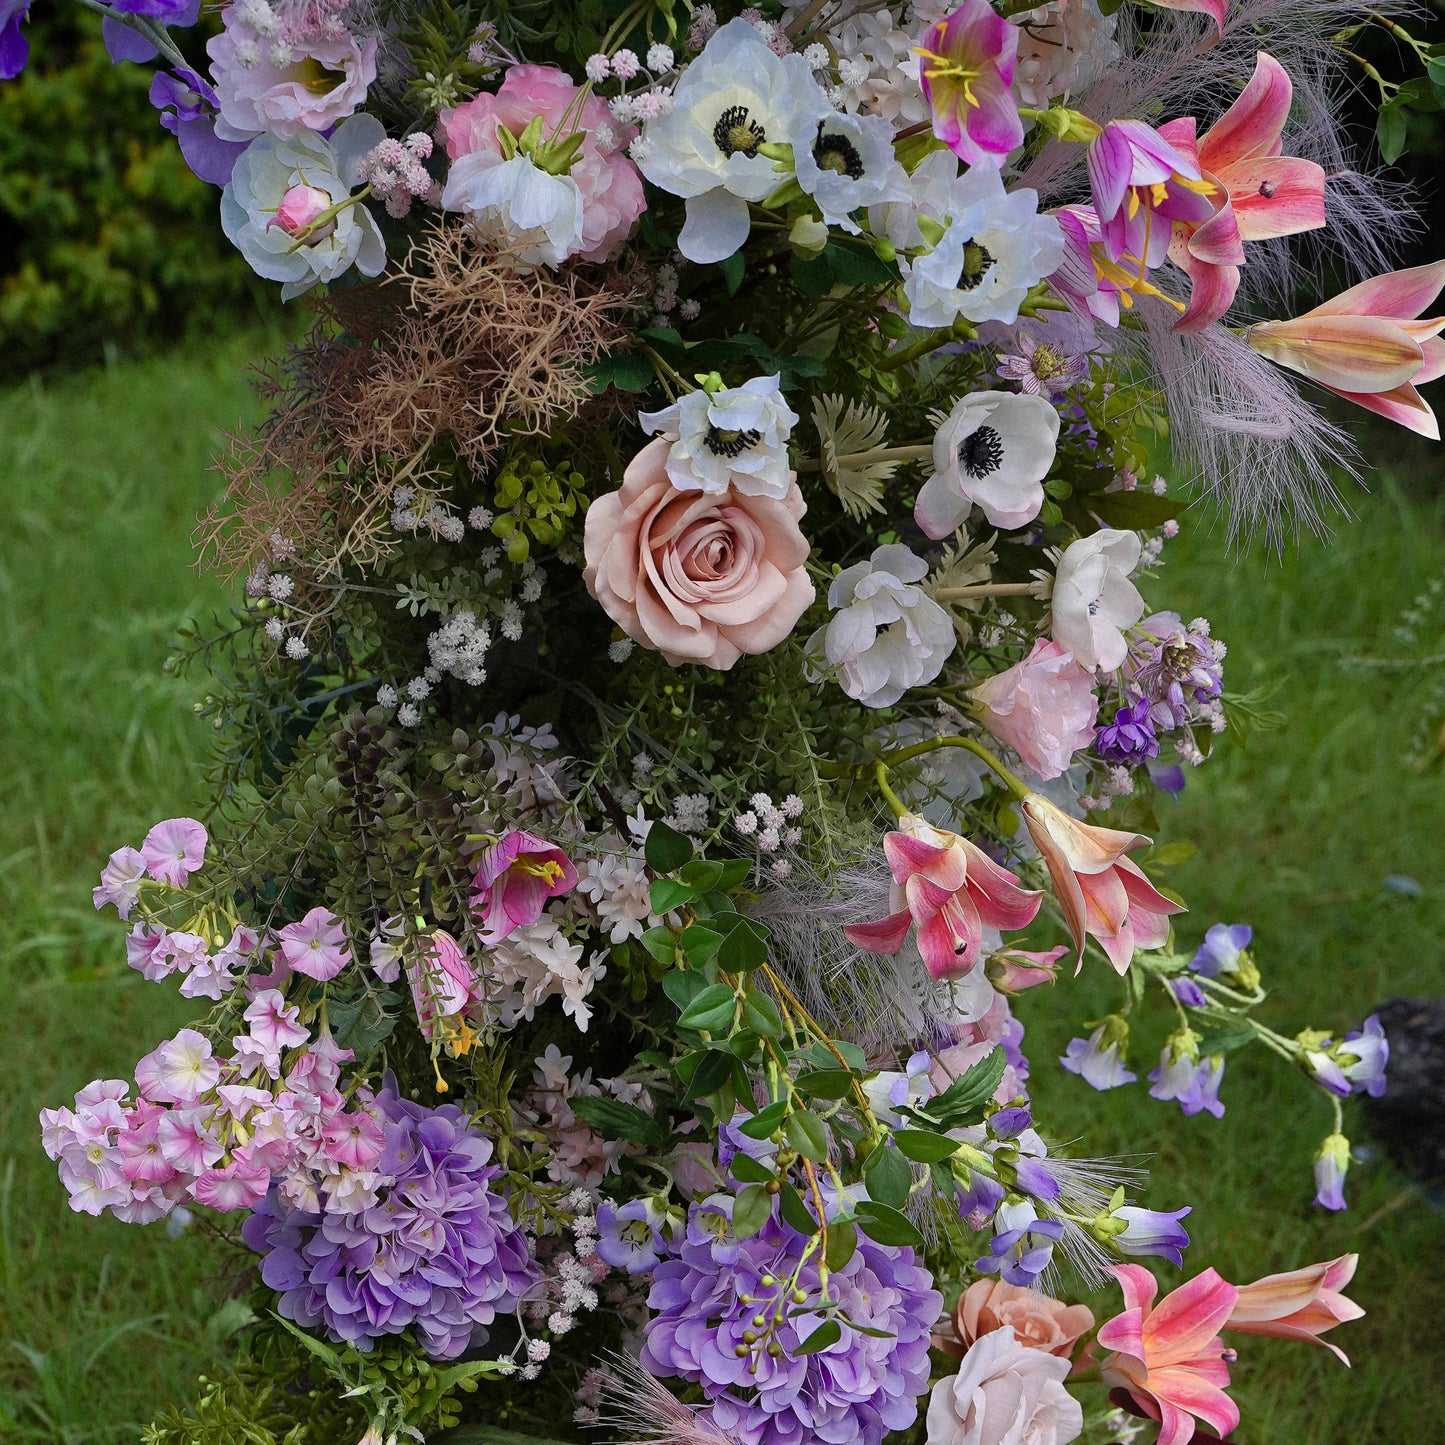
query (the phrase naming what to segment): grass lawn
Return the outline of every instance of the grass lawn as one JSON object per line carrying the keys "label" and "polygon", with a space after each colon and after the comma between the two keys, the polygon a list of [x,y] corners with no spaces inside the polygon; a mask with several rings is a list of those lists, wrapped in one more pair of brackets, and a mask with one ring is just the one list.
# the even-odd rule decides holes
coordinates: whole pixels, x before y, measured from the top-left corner
{"label": "grass lawn", "polygon": [[[196,767],[206,739],[189,712],[194,696],[161,672],[166,642],[180,617],[222,603],[220,589],[188,568],[191,523],[216,486],[205,465],[223,427],[254,408],[239,372],[247,346],[239,344],[6,394],[0,463],[10,515],[0,546],[0,969],[7,987],[6,1088],[0,1099],[0,1440],[60,1442],[128,1441],[165,1399],[185,1397],[220,1347],[225,1289],[202,1239],[74,1216],[38,1144],[35,1114],[98,1075],[122,1076],[191,1009],[166,989],[147,986],[125,967],[117,926],[92,912],[88,893],[107,854],[159,818],[200,806]],[[1231,647],[1227,681],[1234,692],[1276,679],[1289,728],[1220,752],[1168,811],[1162,838],[1195,841],[1200,853],[1169,876],[1192,904],[1181,935],[1192,944],[1211,921],[1250,921],[1271,997],[1262,1017],[1287,1034],[1308,1022],[1344,1028],[1393,993],[1439,991],[1445,900],[1439,773],[1417,774],[1399,761],[1411,728],[1385,675],[1342,670],[1341,659],[1384,644],[1399,612],[1445,562],[1445,508],[1432,496],[1380,486],[1328,549],[1311,541],[1282,565],[1261,555],[1235,562],[1192,513],[1151,598],[1190,617],[1204,612]],[[1117,1006],[1117,985],[1094,966],[1076,983],[1025,1000],[1041,1117],[1092,1152],[1152,1152],[1157,1207],[1194,1204],[1192,1270],[1211,1263],[1235,1280],[1356,1249],[1363,1257],[1355,1294],[1371,1314],[1341,1334],[1355,1370],[1297,1344],[1249,1340],[1236,1374],[1247,1445],[1373,1445],[1432,1438],[1445,1413],[1445,1357],[1438,1342],[1445,1278],[1438,1266],[1443,1220],[1379,1159],[1354,1169],[1349,1213],[1334,1217],[1311,1208],[1310,1161],[1330,1114],[1309,1086],[1269,1060],[1232,1055],[1224,1086],[1227,1118],[1185,1120],[1137,1086],[1101,1096],[1049,1064],[1080,1020]],[[1146,1072],[1166,1024],[1137,1036],[1135,1064]],[[1418,898],[1385,889],[1390,873],[1418,879]]]}

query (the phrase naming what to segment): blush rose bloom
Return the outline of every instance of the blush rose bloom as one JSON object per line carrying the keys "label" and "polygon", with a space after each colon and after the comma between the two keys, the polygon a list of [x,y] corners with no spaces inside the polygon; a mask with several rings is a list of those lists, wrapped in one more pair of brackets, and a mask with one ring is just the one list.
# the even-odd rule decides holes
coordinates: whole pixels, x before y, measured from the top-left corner
{"label": "blush rose bloom", "polygon": [[1067,771],[1074,754],[1092,744],[1098,709],[1091,673],[1057,643],[1040,639],[1026,658],[973,688],[971,695],[983,708],[979,719],[988,731],[1016,752],[1023,763],[1045,781],[1055,778]]}
{"label": "blush rose bloom", "polygon": [[927,1445],[1065,1445],[1077,1439],[1084,1425],[1081,1406],[1062,1384],[1070,1369],[1069,1360],[1020,1343],[1011,1328],[1001,1328],[979,1338],[965,1354],[957,1375],[940,1380],[933,1388],[927,1414]]}
{"label": "blush rose bloom", "polygon": [[[607,259],[623,244],[645,207],[642,179],[625,149],[636,133],[633,127],[619,126],[600,97],[591,94],[577,109],[578,86],[561,70],[551,66],[523,64],[511,66],[496,94],[483,93],[447,112],[443,118],[447,154],[454,163],[473,155],[479,159],[461,167],[454,165],[447,189],[457,196],[457,208],[465,209],[466,184],[473,168],[479,173],[505,159],[497,128],[502,125],[516,139],[534,118],[542,117],[546,139],[561,139],[576,130],[585,138],[566,175],[577,185],[582,207],[581,237],[574,254],[595,262]],[[598,142],[598,134],[612,137],[605,146]],[[565,117],[568,129],[558,131]]]}
{"label": "blush rose bloom", "polygon": [[797,523],[807,508],[795,480],[782,500],[728,491],[720,494],[678,491],[666,472],[670,441],[658,437],[630,462],[620,490],[593,501],[587,515],[584,538],[586,586],[610,617],[635,641],[659,651],[674,666],[689,662],[726,670],[743,655],[764,653],[781,643],[814,599],[815,590],[804,565],[811,550]]}
{"label": "blush rose bloom", "polygon": [[1068,1360],[1080,1338],[1094,1327],[1094,1313],[1085,1304],[1069,1305],[1035,1289],[1013,1285],[1001,1279],[980,1279],[963,1292],[952,1318],[960,1343],[946,1341],[941,1348],[959,1360],[977,1340],[995,1331],[1011,1328],[1018,1341],[1025,1346]]}

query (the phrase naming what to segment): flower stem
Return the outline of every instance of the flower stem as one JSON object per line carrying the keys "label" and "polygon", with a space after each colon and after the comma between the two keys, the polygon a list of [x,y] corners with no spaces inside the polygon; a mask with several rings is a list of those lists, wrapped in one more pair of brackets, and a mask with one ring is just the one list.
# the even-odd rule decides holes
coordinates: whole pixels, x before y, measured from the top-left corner
{"label": "flower stem", "polygon": [[902,818],[908,811],[891,787],[887,780],[890,767],[880,758],[875,761],[875,779],[879,789],[897,817]]}
{"label": "flower stem", "polygon": [[973,753],[994,771],[1007,786],[1016,799],[1021,800],[1034,792],[985,747],[971,739],[960,736],[951,736],[924,741],[902,749],[881,754],[876,761],[891,767],[944,747],[958,747]]}
{"label": "flower stem", "polygon": [[948,344],[965,339],[972,340],[977,338],[977,331],[971,324],[960,319],[951,326],[931,332],[910,345],[889,353],[877,363],[879,370],[893,371],[909,364]]}
{"label": "flower stem", "polygon": [[1034,582],[1024,583],[973,584],[963,586],[936,588],[933,593],[935,600],[941,602],[960,601],[977,598],[1021,596],[1034,596],[1038,584]]}

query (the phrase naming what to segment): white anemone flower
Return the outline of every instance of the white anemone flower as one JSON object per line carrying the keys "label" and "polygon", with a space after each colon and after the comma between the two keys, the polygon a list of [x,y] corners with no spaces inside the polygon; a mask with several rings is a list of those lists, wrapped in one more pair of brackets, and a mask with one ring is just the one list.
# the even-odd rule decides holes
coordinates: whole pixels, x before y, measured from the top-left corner
{"label": "white anemone flower", "polygon": [[385,243],[375,220],[362,203],[346,204],[360,180],[361,159],[386,137],[383,125],[371,115],[358,115],[343,122],[329,140],[308,130],[288,140],[269,133],[254,139],[239,158],[221,200],[222,229],[260,277],[282,282],[282,300],[291,300],[320,283],[333,281],[354,265],[365,276],[377,276],[386,266]]}
{"label": "white anemone flower", "polygon": [[928,242],[919,227],[919,218],[931,220],[941,227],[947,224],[951,192],[958,175],[958,161],[951,151],[945,149],[928,153],[908,177],[908,192],[902,199],[875,204],[869,210],[869,227],[874,236],[885,236],[901,252],[913,251],[927,246]]}
{"label": "white anemone flower", "polygon": [[1125,661],[1129,648],[1123,631],[1138,622],[1145,612],[1145,601],[1129,576],[1141,559],[1142,543],[1138,533],[1106,528],[1072,543],[1064,552],[1058,565],[1052,596],[1052,637],[1087,668],[1115,670]]}
{"label": "white anemone flower", "polygon": [[833,581],[827,599],[835,617],[811,636],[805,648],[812,661],[814,681],[821,675],[824,663],[836,670],[839,684],[848,695],[869,707],[887,707],[898,701],[909,689],[935,680],[957,644],[955,629],[947,611],[916,584],[926,577],[929,566],[902,543],[878,547],[869,559],[841,572]]}
{"label": "white anemone flower", "polygon": [[1041,397],[994,391],[976,392],[959,400],[939,426],[933,445],[934,472],[918,494],[914,518],[926,535],[935,540],[949,535],[964,521],[973,505],[979,506],[992,526],[1008,531],[1024,526],[1038,516],[1044,501],[1043,483],[1055,456],[1061,418],[1051,403]]}
{"label": "white anemone flower", "polygon": [[507,160],[493,151],[475,151],[453,162],[441,199],[442,209],[464,212],[478,233],[524,270],[541,265],[555,267],[583,248],[583,201],[577,182],[569,175],[552,175],[520,153]]}
{"label": "white anemone flower", "polygon": [[1027,188],[1005,191],[997,169],[975,165],[951,184],[948,202],[949,227],[930,251],[903,264],[910,322],[917,327],[948,327],[961,316],[972,322],[1014,322],[1030,289],[1057,268],[1065,252],[1063,231],[1054,216],[1037,214],[1038,194]]}
{"label": "white anemone flower", "polygon": [[779,375],[752,379],[740,387],[690,393],[662,411],[638,414],[645,431],[675,436],[666,461],[667,476],[678,489],[722,494],[731,486],[741,494],[782,499],[788,495],[794,478],[788,462],[787,439],[799,419],[782,397]]}
{"label": "white anemone flower", "polygon": [[810,130],[834,114],[802,55],[777,56],[754,27],[739,17],[720,28],[678,81],[670,111],[647,123],[637,163],[644,177],[660,189],[685,199],[686,221],[677,241],[682,255],[698,264],[726,260],[746,242],[750,228],[748,203],[762,200],[788,178],[760,148]]}
{"label": "white anemone flower", "polygon": [[859,208],[907,200],[910,195],[909,177],[894,153],[892,123],[879,116],[836,114],[815,123],[810,119],[805,129],[790,137],[798,186],[817,204],[825,222],[857,235],[862,230],[850,217]]}

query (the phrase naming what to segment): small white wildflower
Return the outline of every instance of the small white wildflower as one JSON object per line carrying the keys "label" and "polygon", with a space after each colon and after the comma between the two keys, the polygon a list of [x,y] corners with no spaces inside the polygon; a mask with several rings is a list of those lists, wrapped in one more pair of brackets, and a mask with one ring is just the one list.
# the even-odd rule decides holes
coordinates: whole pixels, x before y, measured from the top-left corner
{"label": "small white wildflower", "polygon": [[782,834],[783,843],[787,846],[792,847],[796,847],[802,842],[802,829],[795,827],[784,830]]}
{"label": "small white wildflower", "polygon": [[508,601],[504,606],[500,626],[503,637],[511,641],[519,641],[523,635],[523,615],[521,607],[514,601]]}
{"label": "small white wildflower", "polygon": [[404,727],[413,727],[420,721],[420,711],[411,703],[404,703],[397,711],[397,722]]}
{"label": "small white wildflower", "polygon": [[525,579],[520,590],[521,601],[525,603],[533,603],[540,599],[544,590],[544,576],[540,572]]}
{"label": "small white wildflower", "polygon": [[289,599],[294,593],[294,582],[290,575],[277,573],[271,576],[267,581],[266,590],[273,599],[279,602],[283,602]]}
{"label": "small white wildflower", "polygon": [[744,836],[750,836],[758,830],[758,819],[755,813],[750,810],[736,815],[732,822],[733,828],[740,834]]}
{"label": "small white wildflower", "polygon": [[398,700],[398,695],[395,687],[389,684],[382,684],[377,691],[377,703],[384,708],[391,708],[395,706]]}
{"label": "small white wildflower", "polygon": [[803,800],[797,794],[789,794],[781,804],[781,811],[786,819],[795,819],[800,817],[804,810]]}
{"label": "small white wildflower", "polygon": [[772,853],[778,850],[781,841],[780,836],[776,830],[766,829],[758,834],[757,845],[760,850],[765,853]]}
{"label": "small white wildflower", "polygon": [[611,74],[611,63],[608,57],[602,53],[596,53],[588,57],[584,65],[584,71],[588,79],[594,84],[599,84],[609,78]]}
{"label": "small white wildflower", "polygon": [[543,1362],[549,1358],[551,1351],[551,1346],[548,1341],[537,1339],[533,1339],[528,1341],[528,1357],[535,1362]]}
{"label": "small white wildflower", "polygon": [[398,484],[392,488],[391,499],[395,507],[402,508],[410,506],[415,499],[414,489],[404,484]]}
{"label": "small white wildflower", "polygon": [[802,54],[804,60],[812,70],[819,70],[827,68],[830,62],[829,52],[823,44],[816,41],[806,47]]}
{"label": "small white wildflower", "polygon": [[614,76],[625,81],[634,78],[642,67],[638,57],[632,50],[624,48],[616,52],[611,59],[611,69]]}
{"label": "small white wildflower", "polygon": [[644,752],[640,752],[633,757],[632,762],[634,772],[641,777],[645,777],[650,774],[655,766],[653,758]]}
{"label": "small white wildflower", "polygon": [[488,529],[494,520],[494,513],[489,509],[480,505],[471,509],[468,515],[468,524],[474,529],[480,531]]}
{"label": "small white wildflower", "polygon": [[595,126],[592,133],[596,145],[604,151],[611,151],[616,146],[616,132],[607,123],[603,122]]}
{"label": "small white wildflower", "polygon": [[501,556],[500,548],[493,545],[482,548],[478,555],[479,564],[484,568],[493,568],[499,563]]}
{"label": "small white wildflower", "polygon": [[284,625],[280,618],[272,617],[265,625],[265,632],[270,639],[278,644],[282,642],[285,634]]}
{"label": "small white wildflower", "polygon": [[785,880],[790,876],[792,871],[792,864],[786,859],[777,859],[770,866],[770,872],[776,879]]}
{"label": "small white wildflower", "polygon": [[527,1381],[531,1381],[540,1377],[541,1373],[541,1365],[534,1363],[529,1363],[520,1370],[520,1378]]}
{"label": "small white wildflower", "polygon": [[418,677],[411,680],[406,686],[406,692],[413,701],[420,701],[429,696],[432,690],[431,684],[423,677]]}
{"label": "small white wildflower", "polygon": [[610,660],[619,664],[626,661],[633,651],[634,645],[630,638],[624,638],[612,642],[609,646],[608,653]]}
{"label": "small white wildflower", "polygon": [[575,1322],[571,1316],[560,1311],[555,1311],[548,1317],[547,1326],[550,1333],[557,1336],[563,1335],[572,1329]]}
{"label": "small white wildflower", "polygon": [[636,163],[641,164],[647,161],[651,154],[651,146],[643,136],[639,136],[630,143],[628,150],[628,155]]}
{"label": "small white wildflower", "polygon": [[674,52],[668,44],[658,42],[651,45],[647,52],[646,61],[646,68],[655,74],[663,74],[673,69],[675,62]]}
{"label": "small white wildflower", "polygon": [[1168,481],[1161,475],[1156,475],[1151,484],[1151,489],[1154,495],[1162,497],[1167,494],[1168,488]]}
{"label": "small white wildflower", "polygon": [[758,791],[749,800],[749,807],[761,814],[773,809],[773,802],[769,794]]}
{"label": "small white wildflower", "polygon": [[680,303],[678,310],[682,319],[690,321],[697,319],[701,311],[701,303],[695,299],[689,298]]}
{"label": "small white wildflower", "polygon": [[305,641],[300,636],[292,636],[286,640],[285,651],[288,657],[294,660],[300,660],[309,656],[310,651]]}

